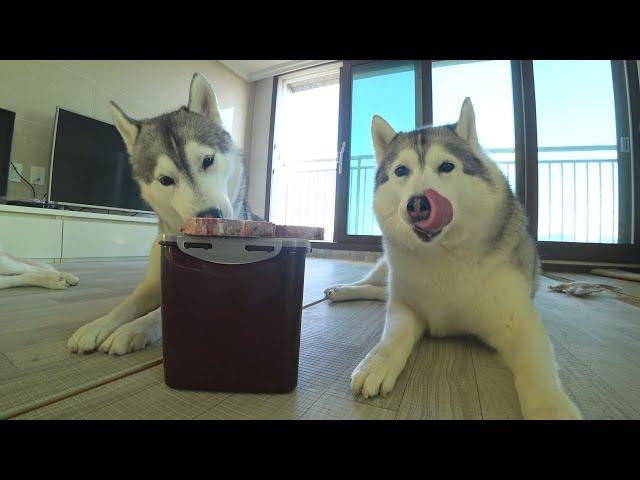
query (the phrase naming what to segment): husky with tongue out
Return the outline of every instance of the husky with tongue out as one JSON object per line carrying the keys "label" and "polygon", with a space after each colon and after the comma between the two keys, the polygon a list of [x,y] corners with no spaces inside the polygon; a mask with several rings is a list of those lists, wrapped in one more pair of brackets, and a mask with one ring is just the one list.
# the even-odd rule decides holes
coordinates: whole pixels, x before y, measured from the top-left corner
{"label": "husky with tongue out", "polygon": [[478,142],[472,103],[466,98],[457,124],[396,133],[379,115],[372,119],[372,135],[377,163],[374,208],[377,221],[382,231],[385,255],[364,279],[351,285],[337,285],[324,291],[331,301],[363,299],[387,300],[387,315],[381,340],[356,367],[351,376],[351,387],[354,394],[370,397],[390,392],[417,342],[425,335],[433,337],[470,333],[497,350],[513,373],[523,415],[527,419],[579,419],[582,415],[564,392],[559,379],[552,345],[532,302],[537,285],[538,260],[535,245],[527,230],[527,219],[498,166],[483,152]]}

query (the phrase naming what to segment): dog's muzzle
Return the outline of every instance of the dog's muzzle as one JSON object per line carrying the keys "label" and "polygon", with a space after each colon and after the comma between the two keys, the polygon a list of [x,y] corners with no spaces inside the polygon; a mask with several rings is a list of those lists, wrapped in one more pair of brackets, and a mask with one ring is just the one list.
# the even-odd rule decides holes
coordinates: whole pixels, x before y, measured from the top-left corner
{"label": "dog's muzzle", "polygon": [[418,195],[410,198],[407,204],[407,211],[412,221],[416,222],[420,220],[424,220],[428,219],[431,211],[431,207],[429,202],[425,195]]}
{"label": "dog's muzzle", "polygon": [[421,239],[428,242],[441,232],[444,227],[450,223],[453,217],[453,208],[449,200],[433,189],[427,189],[423,195],[417,195],[410,198],[407,204],[406,208],[414,230]]}

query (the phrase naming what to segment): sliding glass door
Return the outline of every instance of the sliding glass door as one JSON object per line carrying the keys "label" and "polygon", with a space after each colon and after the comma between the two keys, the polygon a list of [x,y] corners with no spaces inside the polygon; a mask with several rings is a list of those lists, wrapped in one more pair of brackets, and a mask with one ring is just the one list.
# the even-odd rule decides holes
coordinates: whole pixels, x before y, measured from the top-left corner
{"label": "sliding glass door", "polygon": [[281,224],[324,227],[325,234],[324,241],[334,241],[334,227],[336,175],[334,149],[338,134],[339,78],[340,64],[330,64],[280,77],[278,81],[272,159],[269,216],[271,221]]}
{"label": "sliding glass door", "polygon": [[421,61],[380,61],[346,62],[342,72],[341,95],[340,141],[338,147],[338,204],[344,206],[336,213],[336,229],[338,242],[353,244],[379,244],[381,233],[372,210],[376,167],[373,146],[371,140],[371,121],[375,114],[381,115],[398,131],[412,130],[422,124],[422,70]]}
{"label": "sliding glass door", "polygon": [[[537,137],[537,236],[542,258],[554,258],[566,260],[586,260],[605,262],[640,263],[637,214],[634,220],[634,173],[632,152],[634,144],[631,109],[638,108],[631,96],[638,88],[635,61],[628,72],[624,61],[594,60],[566,61],[532,61]],[[635,202],[638,198],[637,168],[636,162]]]}
{"label": "sliding glass door", "polygon": [[[333,158],[323,152],[325,165],[335,177],[335,204],[334,231],[324,239],[340,249],[380,249],[380,233],[373,211],[374,182],[376,167],[370,129],[373,115],[381,115],[398,131],[407,131],[423,125],[456,122],[464,97],[472,98],[480,144],[505,173],[511,187],[523,204],[530,221],[530,232],[537,238],[541,257],[546,260],[570,260],[640,264],[640,155],[634,154],[640,146],[640,90],[637,61],[581,60],[526,61],[514,60],[395,60],[391,61],[343,61],[333,90],[339,99],[336,149]],[[314,124],[301,113],[292,122],[300,127]],[[295,182],[284,179],[284,183],[293,187]],[[332,135],[327,129],[326,145]],[[328,199],[318,203],[330,206]]]}
{"label": "sliding glass door", "polygon": [[456,123],[464,97],[471,96],[476,113],[480,141],[504,171],[515,192],[516,186],[516,165],[511,61],[463,61],[383,61],[346,64],[342,71],[340,147],[342,151],[342,171],[339,175],[339,195],[336,204],[346,206],[344,214],[336,213],[337,242],[348,244],[378,245],[380,232],[372,210],[375,167],[370,127],[373,115],[378,114],[384,117],[396,131],[407,131],[426,124]]}
{"label": "sliding glass door", "polygon": [[627,117],[626,102],[616,103],[616,88],[624,88],[624,84],[616,85],[613,73],[616,62],[604,60],[588,61],[533,61],[536,102],[538,152],[538,241],[594,243],[628,243],[631,239],[630,198],[631,192],[629,127]]}

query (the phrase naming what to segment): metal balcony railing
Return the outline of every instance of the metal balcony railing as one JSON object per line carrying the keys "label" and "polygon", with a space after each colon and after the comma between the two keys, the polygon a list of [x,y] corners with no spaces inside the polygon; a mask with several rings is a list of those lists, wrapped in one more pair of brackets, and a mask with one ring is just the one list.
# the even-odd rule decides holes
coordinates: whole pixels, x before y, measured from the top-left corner
{"label": "metal balcony railing", "polygon": [[[615,145],[590,146],[541,147],[538,154],[538,239],[545,241],[557,241],[614,243],[618,241],[618,170],[617,149]],[[336,164],[334,158],[298,162],[289,172],[286,183],[285,214],[287,223],[301,225],[321,225],[325,227],[327,240],[332,239],[335,195],[335,176]],[[372,207],[376,167],[374,157],[370,155],[353,155],[350,159],[350,172],[347,233],[351,235],[381,235],[374,217]],[[506,176],[511,186],[515,189],[515,154],[513,149],[503,148],[486,150]]]}

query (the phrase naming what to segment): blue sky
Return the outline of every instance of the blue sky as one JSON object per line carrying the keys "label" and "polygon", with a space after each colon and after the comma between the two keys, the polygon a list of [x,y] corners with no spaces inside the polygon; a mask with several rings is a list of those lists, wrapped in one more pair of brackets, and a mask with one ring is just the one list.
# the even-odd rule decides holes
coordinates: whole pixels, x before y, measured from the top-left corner
{"label": "blue sky", "polygon": [[[616,144],[616,138],[610,61],[572,61],[568,62],[551,60],[534,62],[539,146],[593,145]],[[513,100],[510,61],[484,61],[439,67],[435,61],[433,72],[433,93],[434,125],[457,121],[463,99],[467,96],[471,97],[476,112],[479,138],[485,148],[497,148],[514,147]],[[387,119],[396,130],[409,130],[415,128],[415,78],[413,69],[407,71],[354,80],[352,118],[352,154],[372,153],[370,134],[371,117],[377,113]]]}

